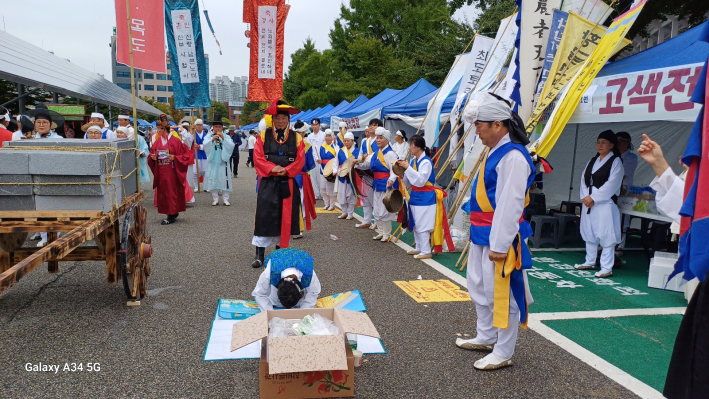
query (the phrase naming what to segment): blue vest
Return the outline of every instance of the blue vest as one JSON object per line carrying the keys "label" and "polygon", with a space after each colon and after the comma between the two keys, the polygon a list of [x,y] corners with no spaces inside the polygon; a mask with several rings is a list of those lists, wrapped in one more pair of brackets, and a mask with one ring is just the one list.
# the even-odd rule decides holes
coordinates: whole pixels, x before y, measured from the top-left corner
{"label": "blue vest", "polygon": [[[390,172],[388,165],[383,165],[379,160],[378,154],[379,150],[377,146],[377,150],[372,157],[372,160],[370,164],[370,168],[372,172],[377,173],[385,173],[389,174]],[[373,186],[374,190],[379,192],[387,190],[387,181],[389,176],[386,178],[377,178],[375,174],[373,181]],[[393,151],[390,146],[388,146],[381,150],[383,154]],[[398,189],[398,180],[394,182],[393,189]]]}
{"label": "blue vest", "polygon": [[[363,146],[361,151],[363,152],[361,153],[367,154],[376,153],[378,150],[379,149],[375,139],[373,139],[369,148],[366,147],[366,145]],[[365,139],[365,145],[366,143],[366,137]]]}
{"label": "blue vest", "polygon": [[[345,153],[345,147],[342,147],[338,152],[338,159],[339,165],[342,165],[348,158]],[[359,149],[353,146],[353,150],[351,152],[352,156],[356,157],[354,158],[359,158],[360,153]],[[346,182],[350,179],[341,177],[338,176],[339,181],[342,183]]]}
{"label": "blue vest", "polygon": [[[436,204],[436,191],[421,192],[415,191],[413,186],[410,195],[410,199],[409,204],[415,206],[427,206]],[[428,178],[428,182],[432,185],[431,186],[435,185],[435,172],[433,168],[433,162],[428,156],[424,155],[420,161],[416,159],[411,159],[410,165],[418,170],[419,166],[427,162],[431,163],[432,168],[431,173]]]}
{"label": "blue vest", "polygon": [[[331,160],[335,158],[335,155],[325,149],[324,146],[328,144],[324,143],[323,144],[320,148],[320,158],[323,162],[320,166],[320,173],[322,176],[325,165],[324,161],[326,161]],[[333,151],[335,148],[331,145],[329,146],[333,148]]]}
{"label": "blue vest", "polygon": [[301,284],[304,289],[310,286],[312,280],[314,261],[312,257],[304,251],[296,248],[285,248],[271,252],[264,262],[267,266],[270,260],[270,284],[275,287],[281,279],[281,273],[288,268],[294,267],[302,273]]}
{"label": "blue vest", "polygon": [[[534,181],[535,175],[535,168],[532,160],[528,152],[524,146],[512,142],[508,142],[500,147],[487,157],[484,173],[484,179],[486,195],[493,209],[496,209],[495,195],[497,184],[497,176],[496,167],[503,157],[511,151],[516,150],[520,151],[524,156],[530,166],[531,172],[527,179],[526,191],[528,191]],[[485,214],[488,220],[483,222],[479,216],[482,211],[475,194],[480,174],[479,170],[472,185],[472,192],[470,200],[470,212],[471,216],[470,239],[475,245],[490,246],[489,237],[491,230],[492,213]],[[530,225],[527,221],[522,220],[519,225],[519,231],[520,235],[523,240],[532,235],[532,230]]]}
{"label": "blue vest", "polygon": [[[313,155],[312,150],[312,146],[310,146],[305,153],[305,161],[303,169],[300,171],[303,173],[307,173],[311,170],[316,166]],[[303,186],[303,175],[299,174],[295,178],[301,190]]]}
{"label": "blue vest", "polygon": [[[201,145],[203,144],[203,139],[206,138],[208,134],[204,133],[200,139],[200,137],[199,133],[195,133],[195,143]],[[207,159],[206,152],[203,150],[197,150],[197,154],[195,156],[196,159]],[[202,172],[204,171],[199,171]]]}

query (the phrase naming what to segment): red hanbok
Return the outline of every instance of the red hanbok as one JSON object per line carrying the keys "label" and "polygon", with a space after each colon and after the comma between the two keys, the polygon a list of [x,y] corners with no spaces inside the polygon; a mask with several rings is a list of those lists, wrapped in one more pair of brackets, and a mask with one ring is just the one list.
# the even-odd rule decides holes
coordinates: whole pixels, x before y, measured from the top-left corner
{"label": "red hanbok", "polygon": [[156,154],[159,158],[167,152],[175,157],[173,161],[149,158],[148,163],[152,171],[154,177],[153,182],[153,186],[157,191],[157,200],[158,212],[167,215],[175,215],[186,210],[186,200],[185,196],[186,190],[186,175],[191,154],[180,140],[170,135],[165,145],[161,137],[156,137],[156,140],[151,149],[151,155]]}

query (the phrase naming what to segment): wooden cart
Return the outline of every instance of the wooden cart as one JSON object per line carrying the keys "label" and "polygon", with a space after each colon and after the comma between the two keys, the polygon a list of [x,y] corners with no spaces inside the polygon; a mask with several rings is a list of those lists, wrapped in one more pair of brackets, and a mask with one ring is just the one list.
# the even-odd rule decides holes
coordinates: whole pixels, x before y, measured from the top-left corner
{"label": "wooden cart", "polygon": [[[47,261],[49,273],[57,273],[59,269],[59,262],[76,261],[106,261],[106,284],[116,284],[119,280],[123,280],[123,288],[130,301],[135,303],[146,295],[146,280],[150,273],[149,259],[152,254],[151,239],[146,230],[147,211],[140,203],[146,196],[141,190],[127,198],[118,208],[107,214],[101,211],[0,211],[0,293],[9,288],[27,274]],[[29,233],[47,232],[48,236],[47,245],[40,248],[22,248]],[[81,246],[85,242],[95,240],[96,246]],[[122,230],[119,222],[124,217]],[[59,232],[64,233],[58,237]]]}

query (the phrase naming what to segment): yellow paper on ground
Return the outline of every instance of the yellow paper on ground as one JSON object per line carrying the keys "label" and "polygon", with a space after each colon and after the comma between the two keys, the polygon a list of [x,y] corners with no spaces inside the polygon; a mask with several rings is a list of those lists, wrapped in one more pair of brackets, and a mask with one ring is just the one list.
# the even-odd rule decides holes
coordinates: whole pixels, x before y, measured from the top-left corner
{"label": "yellow paper on ground", "polygon": [[557,97],[564,87],[581,68],[593,52],[606,32],[606,27],[598,25],[570,11],[566,24],[557,52],[549,72],[549,76],[543,88],[538,101],[527,123],[526,130],[531,133],[546,109]]}
{"label": "yellow paper on ground", "polygon": [[326,210],[322,208],[316,208],[316,214],[339,214],[343,213],[341,211],[337,209],[331,210]]}
{"label": "yellow paper on ground", "polygon": [[628,43],[623,40],[646,2],[643,1],[627,12],[615,19],[601,40],[593,53],[579,71],[570,86],[566,95],[557,106],[553,119],[549,121],[542,141],[537,150],[538,156],[547,157],[573,113],[577,107],[581,98],[609,58]]}
{"label": "yellow paper on ground", "polygon": [[422,303],[447,302],[470,301],[470,297],[467,291],[463,291],[455,284],[448,280],[415,280],[411,281],[394,281],[394,283],[417,302]]}

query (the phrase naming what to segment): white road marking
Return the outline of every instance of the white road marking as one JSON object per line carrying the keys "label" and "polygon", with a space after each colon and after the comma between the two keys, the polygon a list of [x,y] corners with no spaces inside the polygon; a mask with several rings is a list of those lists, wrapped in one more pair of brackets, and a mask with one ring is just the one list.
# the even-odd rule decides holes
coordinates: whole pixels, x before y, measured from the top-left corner
{"label": "white road marking", "polygon": [[[653,399],[665,398],[660,392],[615,366],[542,323],[545,320],[554,320],[616,317],[645,315],[656,315],[683,314],[686,308],[678,307],[674,308],[621,309],[579,312],[560,312],[529,314],[528,327],[550,341],[614,381],[642,398]],[[467,287],[466,279],[432,259],[421,260],[445,276],[463,287]],[[414,249],[400,240],[394,244],[407,251]],[[361,216],[353,214],[358,221],[364,221]],[[548,252],[543,249],[534,249],[533,252]],[[565,251],[578,250],[580,249],[561,249]],[[548,251],[559,251],[559,249],[553,249],[549,248]]]}

